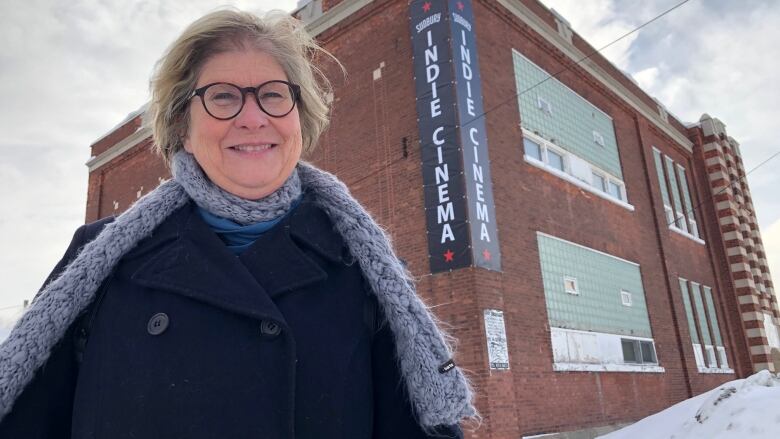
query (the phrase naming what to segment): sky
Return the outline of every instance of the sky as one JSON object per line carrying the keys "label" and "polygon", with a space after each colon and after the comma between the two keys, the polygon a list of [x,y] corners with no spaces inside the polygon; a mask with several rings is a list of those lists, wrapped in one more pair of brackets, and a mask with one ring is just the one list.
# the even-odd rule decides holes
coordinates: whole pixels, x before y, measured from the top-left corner
{"label": "sky", "polygon": [[[291,11],[297,5],[295,0],[176,1],[80,0],[5,0],[0,3],[0,129],[0,265],[0,277],[4,284],[0,298],[0,327],[20,312],[22,300],[31,298],[65,250],[74,230],[84,222],[90,145],[148,100],[148,81],[154,64],[168,44],[193,20],[225,3],[255,12],[275,8]],[[606,50],[604,54],[684,122],[696,122],[704,111],[726,123],[729,134],[739,141],[747,171],[780,149],[774,137],[780,90],[775,81],[780,64],[775,45],[780,38],[780,2],[769,0],[693,0]],[[678,0],[542,0],[567,18],[575,31],[599,48],[676,4]],[[780,186],[780,156],[748,176],[772,272],[780,276],[780,198],[775,197],[773,189]]]}

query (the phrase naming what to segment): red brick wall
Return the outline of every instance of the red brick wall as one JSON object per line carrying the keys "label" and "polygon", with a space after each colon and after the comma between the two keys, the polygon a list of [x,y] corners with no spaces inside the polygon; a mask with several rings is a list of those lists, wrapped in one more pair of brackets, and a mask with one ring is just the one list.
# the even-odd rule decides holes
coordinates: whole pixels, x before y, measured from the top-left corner
{"label": "red brick wall", "polygon": [[151,139],[147,139],[129,150],[118,158],[90,173],[88,187],[86,221],[91,222],[104,217],[120,214],[128,208],[140,197],[157,187],[162,179],[171,178],[160,157],[151,152]]}

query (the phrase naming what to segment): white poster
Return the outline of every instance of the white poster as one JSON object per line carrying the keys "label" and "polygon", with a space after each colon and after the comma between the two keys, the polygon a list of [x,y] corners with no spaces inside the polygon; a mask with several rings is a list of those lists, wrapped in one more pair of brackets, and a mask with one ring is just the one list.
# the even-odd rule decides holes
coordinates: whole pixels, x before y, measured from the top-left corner
{"label": "white poster", "polygon": [[505,370],[509,369],[509,364],[508,351],[503,312],[498,310],[485,309],[484,314],[485,330],[487,342],[489,365],[490,369]]}

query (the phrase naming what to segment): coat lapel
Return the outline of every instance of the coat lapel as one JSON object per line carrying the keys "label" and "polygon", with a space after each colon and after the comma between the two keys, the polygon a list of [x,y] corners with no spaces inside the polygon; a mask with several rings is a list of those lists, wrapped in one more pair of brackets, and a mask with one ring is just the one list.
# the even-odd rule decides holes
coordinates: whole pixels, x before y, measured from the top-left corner
{"label": "coat lapel", "polygon": [[[341,262],[342,241],[339,235],[332,230],[330,221],[325,213],[315,206],[310,196],[306,196],[292,213],[275,227],[264,234],[245,252],[241,255],[240,260],[253,276],[265,289],[270,296],[275,300],[283,294],[327,279],[327,262]],[[305,249],[312,249],[321,259],[306,254]]]}
{"label": "coat lapel", "polygon": [[[229,252],[224,244],[199,216],[194,205],[190,204],[177,215],[173,216],[161,226],[149,242],[144,243],[144,247],[158,248],[147,261],[131,276],[133,280],[144,286],[175,293],[236,313],[259,319],[272,319],[284,323],[283,317],[265,290],[246,269],[236,256]],[[163,246],[159,242],[167,239],[169,243]],[[176,239],[170,242],[171,235],[176,235]],[[144,252],[142,247],[138,252]]]}
{"label": "coat lapel", "polygon": [[260,319],[271,318],[280,322],[285,320],[273,301],[288,292],[327,280],[327,263],[352,263],[345,255],[343,240],[333,228],[327,215],[315,205],[311,196],[305,196],[296,209],[287,217],[261,237],[238,258],[232,253],[200,217],[192,203],[174,214],[157,229],[153,237],[141,243],[128,256],[149,258],[132,276],[133,280],[142,285],[175,293],[233,312]]}

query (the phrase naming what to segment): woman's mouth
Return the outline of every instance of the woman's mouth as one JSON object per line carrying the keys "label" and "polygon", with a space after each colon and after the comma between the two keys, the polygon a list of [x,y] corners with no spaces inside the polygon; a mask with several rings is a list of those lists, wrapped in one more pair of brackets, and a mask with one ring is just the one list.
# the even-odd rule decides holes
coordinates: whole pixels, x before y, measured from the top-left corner
{"label": "woman's mouth", "polygon": [[235,145],[228,148],[240,152],[258,152],[262,151],[267,150],[276,146],[276,144],[267,143],[269,144],[247,144]]}

